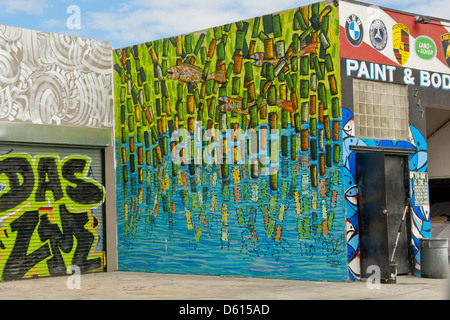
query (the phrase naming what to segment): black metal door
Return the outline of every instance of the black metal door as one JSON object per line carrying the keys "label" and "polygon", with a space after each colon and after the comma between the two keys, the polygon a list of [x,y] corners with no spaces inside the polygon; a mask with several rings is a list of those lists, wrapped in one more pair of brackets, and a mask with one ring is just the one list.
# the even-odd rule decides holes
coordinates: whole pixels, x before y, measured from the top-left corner
{"label": "black metal door", "polygon": [[366,153],[357,153],[357,175],[358,195],[360,242],[360,254],[361,274],[362,278],[367,278],[373,274],[372,266],[378,266],[380,269],[380,275],[381,279],[389,279],[389,256],[387,218],[387,207],[385,183],[385,156],[384,152],[370,152]]}
{"label": "black metal door", "polygon": [[408,231],[409,214],[407,213],[404,221],[402,224],[402,218],[406,205],[409,205],[408,197],[409,193],[409,183],[407,178],[408,174],[407,170],[408,166],[407,158],[404,156],[385,155],[385,182],[387,206],[388,236],[389,256],[391,260],[400,225],[401,228],[397,246],[395,252],[394,261],[396,262],[398,274],[405,274],[410,272],[409,253],[409,242]]}

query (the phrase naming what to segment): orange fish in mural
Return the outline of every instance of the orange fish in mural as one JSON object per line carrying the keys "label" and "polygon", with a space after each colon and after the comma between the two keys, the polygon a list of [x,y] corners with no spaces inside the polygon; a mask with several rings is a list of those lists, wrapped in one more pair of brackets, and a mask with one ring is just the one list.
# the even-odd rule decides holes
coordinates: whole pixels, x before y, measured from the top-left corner
{"label": "orange fish in mural", "polygon": [[242,98],[239,97],[235,98],[228,97],[224,96],[222,96],[218,98],[219,102],[219,109],[222,111],[229,111],[234,112],[239,114],[243,114],[247,115],[249,111],[243,110],[242,109]]}
{"label": "orange fish in mural", "polygon": [[[298,108],[298,107],[294,102],[294,101],[283,100],[281,99],[277,99],[276,101],[276,105],[281,108],[291,113],[295,112]],[[262,105],[267,105],[267,101],[265,98],[262,103]]]}
{"label": "orange fish in mural", "polygon": [[[167,71],[169,79],[174,80],[178,80],[182,82],[189,83],[200,83],[205,81],[202,77],[203,69],[194,65],[187,63],[182,63],[181,65],[177,65],[170,67]],[[217,71],[207,76],[206,80],[212,79],[222,83],[226,82],[226,75],[224,71]]]}
{"label": "orange fish in mural", "polygon": [[294,105],[293,101],[290,101],[278,99],[276,101],[277,106],[278,106],[283,109],[291,113],[295,112],[295,111],[299,108]]}
{"label": "orange fish in mural", "polygon": [[[278,64],[279,61],[285,58],[277,59],[276,58],[270,59],[265,59],[265,54],[262,52],[258,52],[253,54],[248,58],[255,60],[252,65],[258,66],[262,66],[264,62],[267,62],[273,64]],[[318,42],[314,42],[307,45],[297,53],[290,55],[289,59],[292,57],[299,57],[309,53],[317,53],[317,48],[319,44]]]}
{"label": "orange fish in mural", "polygon": [[[247,115],[248,111],[242,109],[242,98],[240,97],[233,98],[231,97],[222,96],[218,98],[219,104],[219,109],[222,111],[229,111],[241,114]],[[276,105],[281,108],[291,113],[295,112],[298,108],[294,102],[285,100],[277,99],[276,101]],[[261,105],[267,105],[267,101],[268,100],[264,99]]]}

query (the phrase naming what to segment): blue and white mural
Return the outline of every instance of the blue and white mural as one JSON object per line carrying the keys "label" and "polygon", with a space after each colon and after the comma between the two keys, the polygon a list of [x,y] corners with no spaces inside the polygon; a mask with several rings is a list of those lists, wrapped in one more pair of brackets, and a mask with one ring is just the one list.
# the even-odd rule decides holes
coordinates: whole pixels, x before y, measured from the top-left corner
{"label": "blue and white mural", "polygon": [[416,269],[420,269],[420,261],[419,238],[430,238],[429,205],[419,206],[415,205],[414,196],[414,181],[412,177],[415,172],[427,172],[427,146],[426,139],[414,126],[410,126],[410,142],[401,140],[396,141],[388,140],[365,139],[357,138],[353,135],[354,129],[354,120],[352,111],[343,107],[343,152],[345,197],[347,240],[348,263],[349,269],[349,278],[353,280],[360,279],[361,273],[359,255],[358,217],[355,151],[351,150],[351,146],[387,147],[391,148],[412,149],[416,151],[410,154],[409,159],[410,166],[409,169],[411,178],[410,189],[410,193],[412,196],[411,206],[412,210],[411,218],[412,222],[412,243],[414,252]]}

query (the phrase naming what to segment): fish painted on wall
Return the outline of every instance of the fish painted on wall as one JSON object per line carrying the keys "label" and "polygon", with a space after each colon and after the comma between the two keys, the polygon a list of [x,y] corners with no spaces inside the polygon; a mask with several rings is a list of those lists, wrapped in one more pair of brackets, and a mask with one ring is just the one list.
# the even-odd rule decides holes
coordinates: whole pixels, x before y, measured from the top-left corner
{"label": "fish painted on wall", "polygon": [[257,52],[249,56],[250,59],[254,60],[253,65],[256,66],[261,67],[265,61],[266,62],[276,65],[283,59],[284,59],[289,63],[290,59],[293,57],[300,57],[309,53],[313,53],[317,54],[317,48],[319,44],[320,43],[314,42],[307,45],[297,53],[293,53],[291,52],[292,48],[286,52],[285,56],[283,58],[279,59],[273,58],[267,59],[264,53],[262,52]]}
{"label": "fish painted on wall", "polygon": [[239,97],[234,98],[225,96],[222,96],[218,98],[219,104],[219,109],[222,111],[228,111],[246,115],[248,114],[248,111],[242,109],[242,99],[243,98]]}
{"label": "fish painted on wall", "polygon": [[[178,80],[182,82],[195,84],[197,83],[201,83],[205,81],[203,77],[204,71],[203,69],[192,64],[186,63],[181,63],[183,64],[173,66],[167,69],[168,77],[171,80]],[[206,80],[215,80],[221,83],[226,82],[226,75],[224,71],[217,71],[207,75]]]}
{"label": "fish painted on wall", "polygon": [[[249,111],[243,109],[242,102],[242,98],[238,97],[234,98],[225,96],[218,97],[219,105],[219,110],[224,111],[234,112],[240,114],[247,115]],[[298,108],[298,105],[293,101],[278,99],[276,101],[276,105],[281,108],[291,113],[295,112]],[[263,99],[261,105],[262,106],[268,106],[267,99]]]}
{"label": "fish painted on wall", "polygon": [[[276,99],[276,105],[281,108],[291,113],[294,113],[298,108],[296,101],[292,101],[279,99]],[[263,105],[267,105],[267,101],[265,98],[263,101]]]}

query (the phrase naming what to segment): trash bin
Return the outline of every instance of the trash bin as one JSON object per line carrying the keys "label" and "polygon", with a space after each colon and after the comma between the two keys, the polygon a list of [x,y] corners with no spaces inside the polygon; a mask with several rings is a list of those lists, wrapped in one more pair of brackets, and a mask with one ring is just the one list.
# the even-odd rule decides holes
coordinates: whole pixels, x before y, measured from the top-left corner
{"label": "trash bin", "polygon": [[428,278],[447,278],[448,276],[449,263],[448,260],[448,238],[425,238],[420,240],[420,247],[421,251],[420,255],[421,265],[421,276]]}

